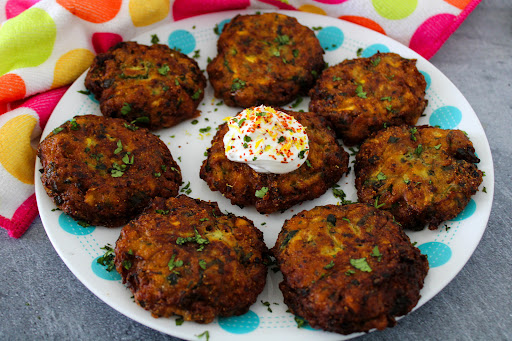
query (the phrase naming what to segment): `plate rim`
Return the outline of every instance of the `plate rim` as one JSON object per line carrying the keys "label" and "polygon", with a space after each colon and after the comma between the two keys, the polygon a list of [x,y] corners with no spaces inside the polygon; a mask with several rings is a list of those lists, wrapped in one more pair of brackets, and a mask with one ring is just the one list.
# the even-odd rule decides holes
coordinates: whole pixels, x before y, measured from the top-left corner
{"label": "plate rim", "polygon": [[[410,48],[390,37],[356,24],[337,18],[306,12],[288,10],[268,9],[251,9],[247,10],[234,10],[217,12],[200,15],[173,22],[168,22],[157,25],[129,39],[131,41],[136,41],[163,27],[182,26],[199,21],[205,18],[209,19],[227,17],[231,18],[238,14],[244,15],[248,14],[276,12],[297,18],[300,22],[301,17],[315,17],[332,22],[342,22],[341,26],[348,26],[351,30],[360,31],[371,36],[377,36],[379,42],[390,42],[394,45],[399,45],[413,55],[411,58],[415,59],[435,70],[437,77],[441,77],[442,82],[457,90],[459,95],[475,116],[478,127],[483,133],[485,144],[478,147],[485,152],[489,159],[489,168],[486,178],[493,180],[486,183],[489,206],[484,217],[485,225],[479,232],[471,246],[471,252],[467,253],[455,270],[450,272],[446,283],[436,291],[426,296],[422,296],[417,304],[409,314],[396,318],[398,320],[410,315],[411,312],[417,310],[444,289],[457,275],[467,263],[478,246],[487,227],[494,199],[494,187],[495,183],[494,172],[494,164],[488,140],[482,125],[477,115],[465,97],[449,78],[429,61]],[[123,311],[113,302],[107,298],[98,288],[90,284],[90,280],[76,269],[72,262],[58,245],[56,236],[49,226],[47,214],[40,212],[41,221],[53,247],[61,259],[80,282],[98,298],[112,308],[136,322],[163,333],[185,339],[192,337],[189,333],[181,332],[179,328],[172,328],[172,334],[166,328],[160,328],[156,323],[147,323],[140,313],[146,310]],[[38,208],[42,197],[46,196],[46,192],[42,186],[38,172],[35,172],[35,191]],[[77,82],[83,82],[87,70],[75,80],[62,97],[64,99],[72,89]],[[355,333],[347,336],[333,333],[325,332],[346,339],[362,335],[362,333]],[[48,123],[41,135],[41,142],[51,129]],[[64,101],[60,100],[53,111],[58,112]],[[249,334],[239,334],[240,338],[250,340]],[[36,157],[36,169],[40,168],[40,160]],[[207,86],[211,86],[208,81]],[[208,325],[204,325],[206,329]]]}

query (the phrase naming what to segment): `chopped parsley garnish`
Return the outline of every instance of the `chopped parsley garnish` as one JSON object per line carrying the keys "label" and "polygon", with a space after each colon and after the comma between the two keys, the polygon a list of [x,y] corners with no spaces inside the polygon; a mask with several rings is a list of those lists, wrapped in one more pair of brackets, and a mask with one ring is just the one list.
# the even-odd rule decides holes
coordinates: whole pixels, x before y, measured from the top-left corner
{"label": "chopped parsley garnish", "polygon": [[337,76],[333,76],[332,81],[341,81],[342,79],[342,78]]}
{"label": "chopped parsley garnish", "polygon": [[482,190],[483,193],[487,193],[487,190],[485,186],[484,186]]}
{"label": "chopped parsley garnish", "polygon": [[441,148],[441,144],[439,144],[433,147],[437,150],[439,150]]}
{"label": "chopped parsley garnish", "polygon": [[117,147],[114,152],[114,154],[118,154],[123,150],[123,146],[121,140],[118,140],[117,143]]}
{"label": "chopped parsley garnish", "polygon": [[379,208],[383,206],[385,203],[378,204],[380,203],[378,203],[380,196],[377,196],[375,200],[374,205],[375,208]]}
{"label": "chopped parsley garnish", "polygon": [[288,35],[278,35],[276,39],[274,40],[280,45],[286,45],[290,43],[290,39]]}
{"label": "chopped parsley garnish", "polygon": [[126,102],[123,105],[122,109],[121,107],[121,114],[123,115],[127,115],[132,109],[130,104]]}
{"label": "chopped parsley garnish", "polygon": [[158,68],[159,75],[160,74],[164,76],[168,75],[167,74],[170,70],[169,66],[166,64],[165,63],[162,67]]}
{"label": "chopped parsley garnish", "polygon": [[250,136],[246,135],[244,137],[244,141],[247,142],[251,142],[252,140],[252,138]]}
{"label": "chopped parsley garnish", "polygon": [[62,127],[58,127],[56,128],[52,131],[54,134],[58,134],[59,133],[63,130],[65,129]]}
{"label": "chopped parsley garnish", "polygon": [[269,189],[267,188],[269,187],[262,187],[261,189],[257,190],[256,189],[255,196],[258,198],[263,198],[265,196]]}
{"label": "chopped parsley garnish", "polygon": [[418,128],[414,127],[410,129],[411,136],[411,140],[413,141],[417,141],[417,139],[415,135],[417,133],[417,129]]}
{"label": "chopped parsley garnish", "polygon": [[305,152],[309,150],[310,149],[303,149],[305,150],[301,150],[298,155],[299,159],[304,159],[305,155]]}
{"label": "chopped parsley garnish", "polygon": [[111,246],[110,244],[107,244],[103,247],[99,249],[105,250],[105,253],[97,259],[97,263],[107,267],[106,269],[109,273],[110,272],[115,269],[115,254],[114,250]]}
{"label": "chopped parsley garnish", "polygon": [[261,300],[261,303],[265,306],[266,306],[268,311],[272,313],[272,311],[270,307],[270,303],[267,301],[265,301],[265,302]]}
{"label": "chopped parsley garnish", "polygon": [[310,162],[311,161],[307,160],[305,162],[308,167],[311,168],[313,167]]}
{"label": "chopped parsley garnish", "polygon": [[178,316],[175,321],[175,322],[177,326],[181,326],[184,322],[184,318],[182,316]]}
{"label": "chopped parsley garnish", "polygon": [[81,94],[88,95],[89,95],[92,93],[88,90],[78,90],[77,92]]}
{"label": "chopped parsley garnish", "polygon": [[198,124],[199,121],[196,119],[195,119],[190,123],[194,125]]}
{"label": "chopped parsley garnish", "polygon": [[341,219],[349,223],[350,225],[351,222],[349,218],[344,217]]}
{"label": "chopped parsley garnish", "polygon": [[344,199],[346,198],[346,195],[343,190],[338,188],[340,186],[336,184],[335,184],[332,189],[333,194],[336,198],[340,199],[341,203],[345,205],[345,204],[349,204],[353,203],[352,201]]}
{"label": "chopped parsley garnish", "polygon": [[378,174],[377,175],[377,180],[382,181],[382,180],[386,180],[387,178],[385,174],[381,172]]}
{"label": "chopped parsley garnish", "polygon": [[154,176],[158,178],[161,177],[161,173],[160,172],[156,172],[155,171]]}
{"label": "chopped parsley garnish", "polygon": [[80,127],[78,123],[76,122],[75,118],[74,118],[70,120],[70,129],[73,130],[79,130],[79,126]]}
{"label": "chopped parsley garnish", "polygon": [[202,90],[198,89],[200,90],[198,90],[190,97],[194,100],[200,99],[199,98],[202,92]]}
{"label": "chopped parsley garnish", "polygon": [[329,264],[328,262],[328,264],[324,266],[324,269],[327,269],[325,270],[333,268],[335,264],[333,260],[331,260]]}
{"label": "chopped parsley garnish", "polygon": [[206,268],[207,264],[205,260],[201,259],[200,259],[198,263],[201,269],[206,270]]}
{"label": "chopped parsley garnish", "polygon": [[128,152],[123,156],[122,160],[125,164],[129,165],[133,164],[134,160],[134,155],[131,156],[131,158],[129,157],[130,153]]}
{"label": "chopped parsley garnish", "polygon": [[175,78],[175,85],[178,86],[180,85],[178,78]]}
{"label": "chopped parsley garnish", "polygon": [[246,82],[238,78],[235,78],[232,83],[231,87],[231,91],[233,92],[241,89],[245,87],[246,83]]}
{"label": "chopped parsley garnish", "polygon": [[375,66],[376,66],[380,63],[381,59],[382,58],[378,57],[372,60],[371,61],[372,65]]}
{"label": "chopped parsley garnish", "polygon": [[302,97],[298,97],[295,102],[290,106],[293,108],[295,108],[300,105],[300,104],[303,100],[303,98]]}
{"label": "chopped parsley garnish", "polygon": [[200,51],[199,49],[194,51],[194,55],[191,57],[195,59],[200,58]]}
{"label": "chopped parsley garnish", "polygon": [[284,136],[280,136],[278,140],[278,143],[282,143],[286,141],[286,138]]}
{"label": "chopped parsley garnish", "polygon": [[358,48],[356,52],[357,57],[360,57],[362,55],[363,49],[364,48]]}
{"label": "chopped parsley garnish", "polygon": [[210,128],[212,127],[208,126],[204,128],[200,128],[199,131],[201,133],[206,133],[210,131],[212,129]]}
{"label": "chopped parsley garnish", "polygon": [[355,270],[350,269],[346,271],[345,274],[345,275],[350,276],[354,274],[355,274]]}
{"label": "chopped parsley garnish", "polygon": [[122,164],[120,165],[115,162],[113,162],[111,172],[111,176],[115,178],[117,177],[121,177],[124,173],[126,169],[126,165]]}
{"label": "chopped parsley garnish", "polygon": [[170,211],[168,210],[157,209],[155,212],[158,214],[164,215],[168,215]]}
{"label": "chopped parsley garnish", "polygon": [[79,220],[78,219],[77,224],[83,227],[90,227],[91,225],[85,221],[81,220]]}
{"label": "chopped parsley garnish", "polygon": [[408,184],[412,181],[408,179],[404,179],[403,182],[406,184]]}
{"label": "chopped parsley garnish", "polygon": [[186,194],[187,194],[187,195],[191,193],[193,191],[190,188],[190,181],[179,191]]}
{"label": "chopped parsley garnish", "polygon": [[356,95],[361,98],[367,98],[367,93],[363,91],[363,86],[360,84],[359,84],[356,89]]}
{"label": "chopped parsley garnish", "polygon": [[293,55],[296,59],[299,55],[299,50],[295,49],[293,49],[292,52]]}
{"label": "chopped parsley garnish", "polygon": [[421,144],[419,144],[416,149],[415,152],[416,155],[420,156],[423,150],[423,148]]}
{"label": "chopped parsley garnish", "polygon": [[203,250],[205,245],[209,244],[209,240],[205,238],[204,238],[198,233],[197,229],[194,228],[194,233],[195,233],[193,237],[185,237],[187,238],[179,237],[177,238],[176,243],[178,245],[182,245],[186,243],[192,242],[196,243],[200,246],[199,247],[196,251],[201,251]]}
{"label": "chopped parsley garnish", "polygon": [[174,268],[183,266],[183,260],[181,260],[175,259],[176,255],[174,253],[168,263],[168,267],[170,271],[176,272],[176,270],[174,270]]}
{"label": "chopped parsley garnish", "polygon": [[209,341],[209,331],[205,330],[207,331],[205,331],[202,333],[198,335],[195,335],[199,338],[202,338],[204,335],[206,339],[206,341]]}
{"label": "chopped parsley garnish", "polygon": [[159,37],[155,34],[152,34],[151,37],[151,43],[154,44],[158,44],[160,40],[159,41]]}
{"label": "chopped parsley garnish", "polygon": [[311,74],[316,78],[318,76],[318,72],[315,70],[311,70]]}
{"label": "chopped parsley garnish", "polygon": [[142,123],[149,123],[149,117],[145,116],[140,116],[142,117],[137,117],[136,119],[131,122],[131,124]]}
{"label": "chopped parsley garnish", "polygon": [[393,99],[389,96],[385,96],[387,97],[381,97],[381,99],[379,100],[384,101],[390,101]]}
{"label": "chopped parsley garnish", "polygon": [[350,259],[350,264],[355,268],[361,271],[366,272],[371,272],[372,270],[366,260],[366,257],[358,259]]}
{"label": "chopped parsley garnish", "polygon": [[297,324],[297,328],[302,328],[306,326],[308,325],[306,324],[308,324],[306,320],[301,317],[298,316],[294,316],[296,317],[294,318]]}
{"label": "chopped parsley garnish", "polygon": [[376,257],[379,262],[381,261],[382,255],[379,250],[378,246],[376,245],[372,250],[371,256]]}
{"label": "chopped parsley garnish", "polygon": [[139,128],[137,126],[131,125],[125,122],[123,123],[125,128],[129,129],[130,130],[135,131]]}
{"label": "chopped parsley garnish", "polygon": [[127,270],[129,270],[132,266],[132,264],[130,260],[125,259],[125,260],[122,261],[122,266]]}

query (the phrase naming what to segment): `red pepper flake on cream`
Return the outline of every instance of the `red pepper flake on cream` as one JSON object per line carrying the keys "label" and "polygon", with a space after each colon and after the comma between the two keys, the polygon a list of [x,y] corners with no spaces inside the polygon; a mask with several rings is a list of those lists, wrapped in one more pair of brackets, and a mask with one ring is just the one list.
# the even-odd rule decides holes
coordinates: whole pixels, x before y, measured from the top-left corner
{"label": "red pepper flake on cream", "polygon": [[257,172],[282,174],[290,172],[300,167],[307,159],[309,152],[309,140],[305,128],[292,116],[268,106],[259,106],[246,109],[234,117],[226,118],[229,129],[224,138],[225,152],[228,159],[235,162],[246,163]]}

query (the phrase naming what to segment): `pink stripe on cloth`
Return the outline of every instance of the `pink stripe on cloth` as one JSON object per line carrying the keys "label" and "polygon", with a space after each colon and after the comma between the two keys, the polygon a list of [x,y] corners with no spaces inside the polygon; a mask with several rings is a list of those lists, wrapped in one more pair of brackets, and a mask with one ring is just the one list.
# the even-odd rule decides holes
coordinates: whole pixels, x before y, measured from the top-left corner
{"label": "pink stripe on cloth", "polygon": [[0,215],[0,226],[4,228],[8,231],[9,236],[14,238],[18,238],[22,236],[26,231],[33,221],[37,215],[38,211],[35,194],[32,194],[15,212],[12,219],[8,219]]}
{"label": "pink stripe on cloth", "polygon": [[69,87],[70,86],[67,86],[52,90],[39,94],[33,96],[25,100],[16,102],[11,104],[11,111],[19,107],[27,107],[33,109],[38,114],[39,118],[39,123],[41,130],[44,128],[51,114],[58,103],[62,97]]}

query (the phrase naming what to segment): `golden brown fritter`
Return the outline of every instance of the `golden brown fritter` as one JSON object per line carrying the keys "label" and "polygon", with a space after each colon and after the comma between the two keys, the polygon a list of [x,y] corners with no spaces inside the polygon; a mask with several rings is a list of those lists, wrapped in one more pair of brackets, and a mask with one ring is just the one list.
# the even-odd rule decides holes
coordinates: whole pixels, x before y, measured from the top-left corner
{"label": "golden brown fritter", "polygon": [[372,136],[362,144],[359,152],[356,157],[355,169],[357,194],[360,201],[372,204],[391,212],[404,228],[420,231],[426,225],[435,230],[441,222],[454,218],[463,210],[482,182],[482,173],[474,163],[479,162],[472,144],[466,135],[460,130],[447,130],[426,126],[400,126],[389,128]]}
{"label": "golden brown fritter", "polygon": [[104,116],[122,118],[139,126],[147,127],[153,130],[171,127],[185,120],[199,115],[197,107],[203,98],[206,80],[195,61],[187,56],[164,45],[157,44],[149,46],[139,44],[135,42],[121,42],[105,52],[96,56],[85,80],[85,87],[92,92],[100,103],[100,109]]}
{"label": "golden brown fritter", "polygon": [[207,158],[203,163],[200,173],[200,177],[207,182],[212,191],[219,191],[235,205],[244,206],[254,205],[257,211],[265,214],[285,210],[301,202],[314,199],[322,195],[340,179],[343,174],[348,172],[348,155],[338,143],[333,132],[325,119],[309,112],[296,112],[277,109],[292,116],[304,126],[309,139],[309,155],[307,161],[299,168],[286,174],[259,173],[255,171],[247,164],[231,161],[226,157],[223,139],[229,128],[226,123],[222,125],[213,139],[212,144],[207,153]]}
{"label": "golden brown fritter", "polygon": [[168,317],[174,314],[182,316],[184,320],[202,323],[209,323],[217,316],[228,316],[245,314],[265,286],[267,270],[268,251],[263,241],[263,235],[248,218],[222,214],[216,203],[206,202],[181,195],[170,199],[156,198],[150,208],[123,228],[115,249],[115,260],[116,268],[132,292],[137,303],[156,317]]}
{"label": "golden brown fritter", "polygon": [[121,226],[143,211],[153,197],[159,196],[166,197],[176,196],[182,179],[179,167],[167,147],[159,138],[143,128],[138,129],[123,120],[92,115],[77,116],[52,131],[40,144],[38,154],[43,168],[41,179],[47,193],[60,209],[75,219],[94,225]]}
{"label": "golden brown fritter", "polygon": [[283,275],[283,281],[279,284],[286,303],[292,313],[302,317],[313,327],[344,334],[368,331],[373,328],[384,329],[396,324],[395,317],[407,314],[418,302],[423,282],[429,268],[426,256],[420,254],[419,250],[413,246],[407,236],[389,213],[365,204],[317,206],[309,211],[300,212],[285,223],[272,250]]}
{"label": "golden brown fritter", "polygon": [[290,102],[299,95],[307,93],[324,67],[323,51],[317,38],[312,30],[298,23],[296,19],[282,14],[274,13],[266,13],[254,15],[238,15],[225,25],[217,44],[218,55],[208,65],[207,70],[210,81],[215,91],[215,97],[222,98],[227,105],[231,106],[248,107],[262,104],[271,105],[283,105]]}
{"label": "golden brown fritter", "polygon": [[387,126],[407,124],[414,125],[426,107],[428,101],[424,100],[426,85],[424,77],[416,68],[416,59],[406,59],[394,53],[378,53],[371,57],[348,60],[324,70],[316,85],[310,92],[311,99],[309,110],[324,116],[332,122],[338,135],[346,145],[352,145],[359,144],[372,133],[383,129]]}

